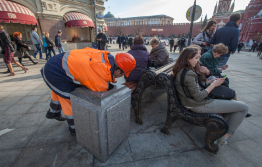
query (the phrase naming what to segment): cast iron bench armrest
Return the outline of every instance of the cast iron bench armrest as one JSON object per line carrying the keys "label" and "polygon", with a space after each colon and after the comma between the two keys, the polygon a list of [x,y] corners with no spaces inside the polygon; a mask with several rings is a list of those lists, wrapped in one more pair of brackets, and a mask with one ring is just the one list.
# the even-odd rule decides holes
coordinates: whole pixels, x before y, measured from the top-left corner
{"label": "cast iron bench armrest", "polygon": [[131,103],[135,113],[136,117],[136,123],[140,124],[141,126],[143,123],[143,122],[141,118],[141,105],[142,97],[144,90],[155,83],[156,81],[157,74],[158,74],[164,71],[168,71],[172,70],[173,67],[175,62],[171,62],[166,65],[154,70],[149,70],[145,72],[144,73],[140,78],[138,82],[139,83],[127,82],[123,84],[132,90]]}
{"label": "cast iron bench armrest", "polygon": [[169,133],[168,129],[177,119],[181,119],[185,121],[193,124],[199,126],[205,127],[207,130],[205,134],[204,141],[206,145],[206,149],[211,152],[213,153],[217,153],[219,149],[218,145],[214,144],[214,140],[215,141],[224,135],[228,132],[228,125],[224,118],[222,116],[215,114],[208,114],[196,113],[182,106],[179,99],[176,89],[171,77],[172,71],[168,73],[163,72],[158,75],[156,80],[160,83],[164,83],[167,93],[168,104],[167,111],[167,116],[165,124],[161,132],[167,134]]}

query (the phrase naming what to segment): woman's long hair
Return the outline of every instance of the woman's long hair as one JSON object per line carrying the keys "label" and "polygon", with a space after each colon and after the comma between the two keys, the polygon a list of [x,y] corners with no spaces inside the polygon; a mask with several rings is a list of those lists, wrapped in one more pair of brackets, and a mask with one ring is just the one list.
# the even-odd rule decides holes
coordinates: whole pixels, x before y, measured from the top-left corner
{"label": "woman's long hair", "polygon": [[182,51],[173,68],[173,78],[174,80],[177,74],[180,70],[185,68],[190,69],[194,70],[193,69],[192,66],[191,66],[189,61],[187,60],[194,58],[197,53],[198,55],[198,49],[194,47],[189,47],[191,46],[187,47]]}
{"label": "woman's long hair", "polygon": [[213,24],[217,24],[218,23],[214,20],[210,20],[207,24],[201,31],[202,32],[209,30],[210,28]]}

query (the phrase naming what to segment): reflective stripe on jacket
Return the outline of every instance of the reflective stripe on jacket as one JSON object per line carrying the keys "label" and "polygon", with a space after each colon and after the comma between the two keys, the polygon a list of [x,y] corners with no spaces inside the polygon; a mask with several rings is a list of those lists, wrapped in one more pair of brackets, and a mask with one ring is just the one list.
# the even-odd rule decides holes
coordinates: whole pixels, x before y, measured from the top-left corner
{"label": "reflective stripe on jacket", "polygon": [[108,60],[114,58],[109,52],[90,48],[86,48],[84,49],[78,49],[59,54],[51,58],[41,70],[42,76],[47,85],[52,89],[55,93],[64,98],[69,99],[69,94],[79,86],[82,85],[86,86],[89,89],[95,91],[108,91],[108,82],[115,82],[115,78],[114,78],[112,73],[114,65],[114,60]]}

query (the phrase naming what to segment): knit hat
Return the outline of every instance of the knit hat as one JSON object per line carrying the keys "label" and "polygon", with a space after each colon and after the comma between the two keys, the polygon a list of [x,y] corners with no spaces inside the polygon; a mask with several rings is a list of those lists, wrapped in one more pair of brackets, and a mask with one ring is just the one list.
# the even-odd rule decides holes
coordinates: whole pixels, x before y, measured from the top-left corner
{"label": "knit hat", "polygon": [[98,31],[102,31],[102,30],[99,26]]}

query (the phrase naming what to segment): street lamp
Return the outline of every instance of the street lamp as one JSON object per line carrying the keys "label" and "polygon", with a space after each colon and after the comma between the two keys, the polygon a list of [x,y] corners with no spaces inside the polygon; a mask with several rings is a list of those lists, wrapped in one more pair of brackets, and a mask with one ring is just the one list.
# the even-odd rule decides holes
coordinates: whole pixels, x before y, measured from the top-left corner
{"label": "street lamp", "polygon": [[192,33],[193,27],[193,23],[195,18],[196,4],[196,0],[194,0],[194,4],[192,17],[190,31],[188,42],[188,47],[191,43]]}

